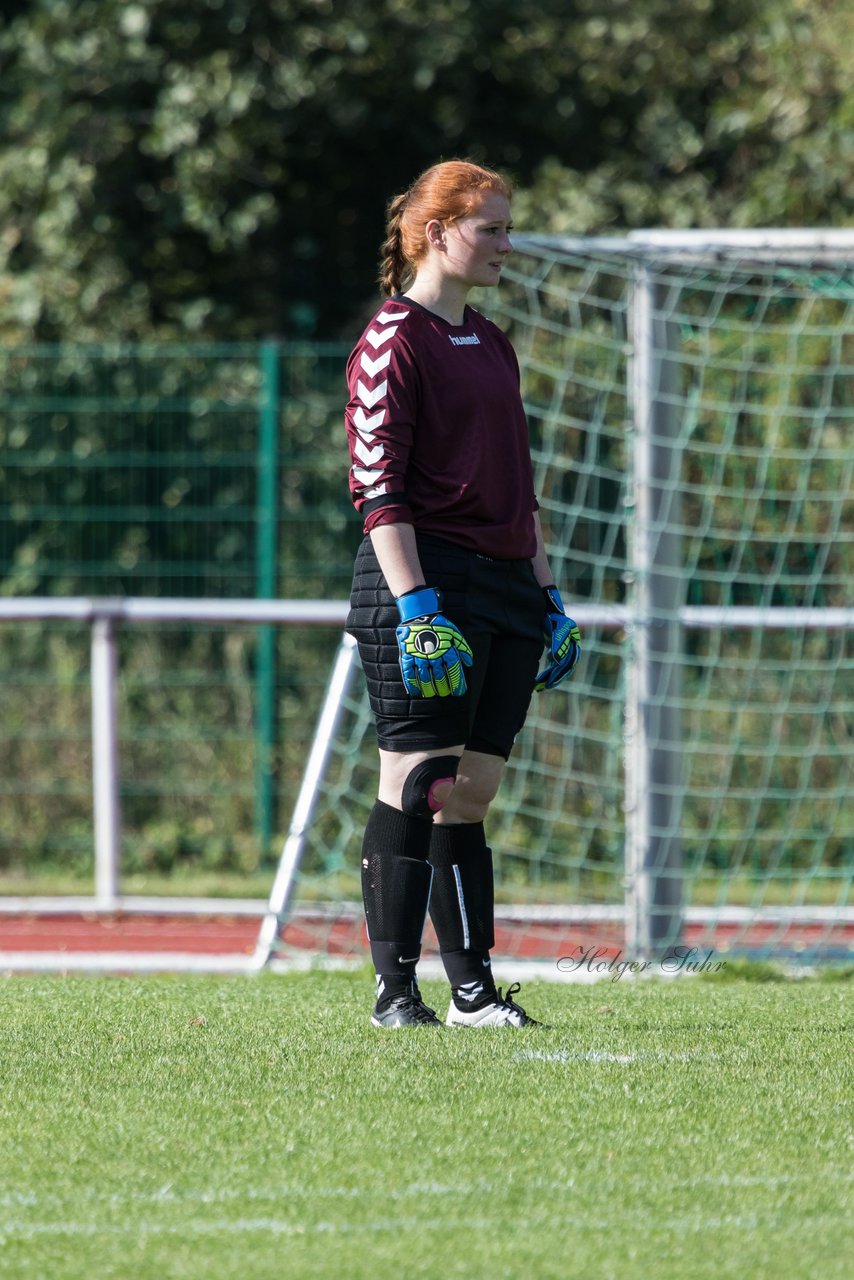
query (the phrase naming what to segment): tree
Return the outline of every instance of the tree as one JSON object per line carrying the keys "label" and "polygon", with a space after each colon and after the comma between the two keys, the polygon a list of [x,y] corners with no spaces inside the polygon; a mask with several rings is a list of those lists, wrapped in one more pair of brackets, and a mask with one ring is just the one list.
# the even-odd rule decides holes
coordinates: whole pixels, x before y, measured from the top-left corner
{"label": "tree", "polygon": [[510,170],[521,189],[517,221],[540,230],[772,221],[830,221],[850,210],[851,22],[842,0],[673,0],[432,0],[428,8],[409,0],[109,0],[18,0],[0,26],[0,293],[5,341],[112,336],[257,337],[268,333],[350,336],[374,298],[373,277],[385,201],[434,160],[464,153]]}
{"label": "tree", "polygon": [[[630,118],[612,112],[616,94],[602,121],[602,131],[617,143],[602,149],[592,166],[552,156],[544,158],[518,205],[517,215],[544,231],[583,233],[643,226],[686,227],[851,225],[854,200],[852,145],[854,111],[854,13],[844,0],[774,0],[727,15],[700,0],[692,5],[635,7],[632,24],[609,24],[598,18],[587,28],[601,30],[611,46],[607,61],[636,109]],[[678,43],[664,32],[671,20]],[[658,86],[651,95],[644,86]]]}

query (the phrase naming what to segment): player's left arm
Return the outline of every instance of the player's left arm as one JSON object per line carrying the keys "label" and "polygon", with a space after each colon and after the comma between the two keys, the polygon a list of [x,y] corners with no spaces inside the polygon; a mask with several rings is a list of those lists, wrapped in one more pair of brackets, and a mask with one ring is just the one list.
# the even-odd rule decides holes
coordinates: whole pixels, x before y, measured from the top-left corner
{"label": "player's left arm", "polygon": [[545,606],[543,628],[548,660],[547,665],[537,676],[534,687],[537,692],[554,687],[571,674],[581,654],[581,640],[579,628],[573,619],[567,616],[551,570],[545,548],[539,512],[535,510],[536,551],[531,563],[536,580],[543,590]]}
{"label": "player's left arm", "polygon": [[545,547],[543,534],[539,511],[535,510],[533,514],[536,539],[536,551],[532,561],[532,566],[537,583],[544,588],[554,583],[554,578],[549,563]]}

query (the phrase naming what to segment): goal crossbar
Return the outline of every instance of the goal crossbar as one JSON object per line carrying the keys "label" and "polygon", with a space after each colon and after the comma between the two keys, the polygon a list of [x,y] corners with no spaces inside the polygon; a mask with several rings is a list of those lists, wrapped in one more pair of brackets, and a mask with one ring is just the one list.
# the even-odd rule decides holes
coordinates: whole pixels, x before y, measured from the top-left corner
{"label": "goal crossbar", "polygon": [[846,228],[771,228],[767,229],[689,230],[637,229],[622,236],[514,235],[514,246],[521,251],[546,251],[551,254],[590,254],[650,261],[660,257],[673,260],[710,261],[749,255],[752,259],[763,262],[820,261],[854,261],[854,230]]}

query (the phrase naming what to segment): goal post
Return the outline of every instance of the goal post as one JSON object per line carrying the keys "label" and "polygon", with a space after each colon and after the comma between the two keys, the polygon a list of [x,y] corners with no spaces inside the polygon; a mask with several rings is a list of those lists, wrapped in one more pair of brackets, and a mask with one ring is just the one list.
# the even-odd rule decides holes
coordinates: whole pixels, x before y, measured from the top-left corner
{"label": "goal post", "polygon": [[[519,354],[538,490],[551,563],[585,635],[584,659],[568,686],[535,700],[489,822],[507,919],[585,921],[641,959],[681,940],[775,954],[830,955],[850,950],[854,832],[854,231],[636,232],[624,238],[517,237],[501,290],[484,298],[484,309],[509,333]],[[314,847],[307,831],[307,867],[294,866],[289,899],[299,905],[303,871],[309,899],[325,896],[324,883],[344,883],[370,803],[373,772],[369,717],[362,692],[346,708],[341,750],[331,749],[319,788],[322,834]]]}
{"label": "goal post", "polygon": [[673,357],[678,342],[666,314],[666,290],[648,263],[639,263],[634,272],[629,318],[632,353],[629,369],[629,404],[632,427],[632,517],[628,537],[631,616],[625,716],[625,767],[627,948],[633,955],[648,958],[681,941],[682,873],[681,807],[683,789],[680,717],[681,668],[678,658],[682,648],[680,610],[685,592],[681,572],[681,489],[673,480],[679,473],[679,420],[676,408],[678,373]]}
{"label": "goal post", "polygon": [[[684,791],[681,713],[682,608],[687,586],[682,569],[681,413],[679,356],[680,330],[673,317],[679,315],[682,284],[674,259],[694,271],[728,260],[748,270],[752,257],[760,264],[794,263],[814,268],[826,257],[832,265],[854,260],[854,237],[850,234],[801,231],[783,233],[738,231],[711,237],[706,233],[636,232],[628,240],[643,250],[634,266],[629,307],[631,348],[629,404],[632,439],[632,519],[629,536],[629,580],[633,614],[626,709],[626,795],[627,945],[631,953],[649,958],[681,937],[682,863],[681,811]],[[720,618],[717,625],[739,626],[748,620],[731,613]],[[797,611],[795,626],[810,626],[805,610]],[[694,622],[715,625],[701,606]],[[818,626],[827,626],[827,616],[819,615]]]}

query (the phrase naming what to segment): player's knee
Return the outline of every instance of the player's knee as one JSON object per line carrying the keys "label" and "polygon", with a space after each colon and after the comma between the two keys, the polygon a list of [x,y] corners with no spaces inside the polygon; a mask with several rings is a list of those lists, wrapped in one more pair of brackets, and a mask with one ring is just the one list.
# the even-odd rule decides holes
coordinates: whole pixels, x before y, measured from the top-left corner
{"label": "player's knee", "polygon": [[455,789],[453,800],[453,811],[449,807],[445,809],[445,819],[453,822],[468,823],[477,823],[485,820],[491,800],[479,799],[468,794],[464,794],[461,789]]}
{"label": "player's knee", "polygon": [[462,776],[457,778],[450,801],[444,813],[444,818],[457,822],[470,823],[482,822],[487,815],[490,806],[497,792],[498,785],[490,780]]}
{"label": "player's knee", "polygon": [[401,809],[406,815],[431,818],[443,808],[454,787],[459,761],[458,757],[448,755],[428,759],[415,766],[404,781],[401,796]]}

